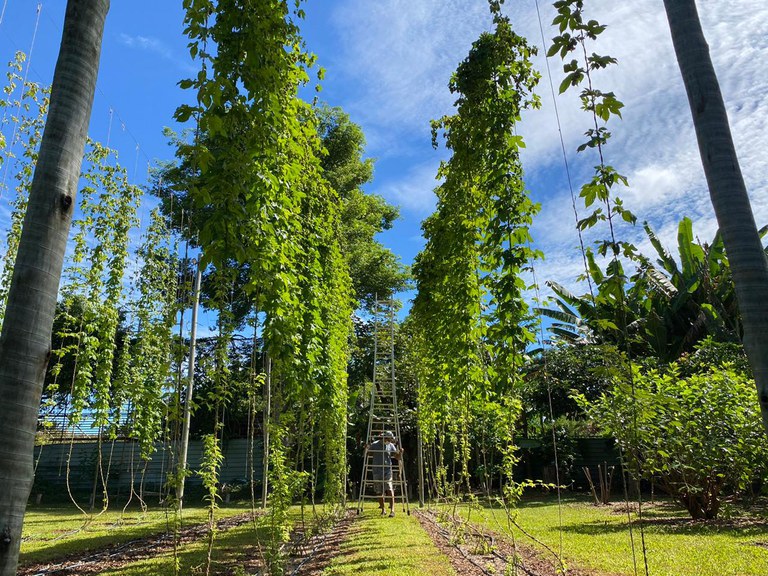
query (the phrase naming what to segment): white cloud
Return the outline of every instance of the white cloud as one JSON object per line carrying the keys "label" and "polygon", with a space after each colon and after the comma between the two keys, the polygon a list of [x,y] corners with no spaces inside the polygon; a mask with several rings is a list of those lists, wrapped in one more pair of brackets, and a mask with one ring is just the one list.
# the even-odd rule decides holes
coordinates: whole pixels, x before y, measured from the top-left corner
{"label": "white cloud", "polygon": [[125,33],[118,34],[118,42],[127,47],[155,54],[165,60],[175,64],[178,68],[187,72],[194,72],[198,69],[192,65],[187,57],[178,57],[173,50],[161,40],[157,38],[138,35],[133,36]]}
{"label": "white cloud", "polygon": [[341,39],[341,50],[333,66],[349,86],[356,87],[353,94],[348,94],[349,103],[344,106],[365,126],[371,145],[381,144],[373,152],[379,156],[399,143],[399,135],[429,132],[429,120],[450,112],[453,99],[447,88],[450,77],[459,62],[464,58],[471,43],[489,23],[488,11],[484,2],[469,3],[463,0],[382,0],[375,2],[360,2],[356,0],[344,0],[334,10],[333,21]]}
{"label": "white cloud", "polygon": [[172,59],[172,52],[163,42],[158,39],[142,36],[140,35],[132,36],[125,33],[120,33],[119,38],[120,42],[126,46],[133,48],[137,48],[155,53],[166,59]]}
{"label": "white cloud", "polygon": [[[693,218],[695,233],[708,242],[716,229],[686,98],[662,5],[650,0],[622,4],[611,0],[596,0],[587,6],[588,15],[608,25],[606,33],[588,50],[617,57],[619,65],[594,74],[597,88],[614,92],[625,104],[623,120],[613,119],[608,127],[614,135],[605,150],[607,162],[629,177],[630,188],[619,192],[641,221],[648,220],[668,248],[675,250],[677,224],[684,215]],[[383,0],[374,5],[346,0],[335,13],[335,23],[344,40],[338,58],[344,78],[356,86],[345,105],[362,122],[377,155],[400,156],[406,166],[415,156],[402,137],[426,136],[429,120],[450,112],[453,99],[445,84],[479,33],[489,25],[485,3],[424,1]],[[699,9],[728,110],[747,186],[751,194],[758,224],[768,222],[768,159],[763,152],[768,146],[768,4],[760,0],[742,0],[736,4],[702,0]],[[517,31],[540,48],[534,63],[543,75],[538,91],[542,98],[543,109],[527,113],[519,130],[528,147],[521,153],[530,187],[543,208],[532,229],[536,245],[546,253],[546,259],[536,264],[539,280],[552,279],[571,286],[584,269],[565,175],[561,146],[535,9],[530,3],[508,3],[506,8]],[[581,108],[575,89],[557,97],[558,112],[575,194],[599,161],[594,151],[575,154],[592,120]],[[383,195],[407,209],[425,215],[434,208],[435,162],[409,168],[403,180],[383,186]],[[645,253],[654,254],[641,226],[619,228],[622,238],[636,243]],[[540,3],[547,44],[557,31],[548,25],[554,15],[551,3]],[[562,61],[555,57],[549,60],[555,92],[562,78]],[[584,235],[587,247],[608,233],[600,229]],[[577,205],[581,218],[587,213],[578,197]]]}
{"label": "white cloud", "polygon": [[433,191],[438,184],[435,175],[437,171],[437,162],[421,164],[413,168],[400,180],[383,184],[377,191],[386,199],[404,209],[425,217],[434,210],[436,203],[436,197]]}

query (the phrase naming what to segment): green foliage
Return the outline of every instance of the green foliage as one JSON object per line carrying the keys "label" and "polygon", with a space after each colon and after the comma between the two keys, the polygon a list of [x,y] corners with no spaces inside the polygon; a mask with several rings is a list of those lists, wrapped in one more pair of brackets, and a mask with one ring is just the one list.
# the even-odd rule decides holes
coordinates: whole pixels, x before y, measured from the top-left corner
{"label": "green foliage", "polygon": [[[437,189],[437,211],[422,224],[427,243],[413,266],[418,290],[411,315],[421,334],[413,338],[414,353],[422,358],[423,369],[419,397],[419,420],[426,440],[440,444],[438,436],[444,429],[456,452],[454,458],[461,466],[460,476],[468,484],[469,432],[485,409],[500,410],[503,422],[514,422],[520,404],[510,398],[525,347],[533,340],[526,303],[521,295],[526,286],[520,275],[529,259],[536,255],[530,248],[529,224],[538,207],[527,197],[518,152],[523,143],[515,131],[522,109],[538,107],[538,97],[531,93],[539,78],[529,60],[536,50],[512,30],[509,20],[500,13],[500,3],[490,2],[495,30],[482,34],[450,80],[449,88],[456,96],[457,113],[433,122],[433,142],[436,146],[440,130],[453,157],[442,164],[437,175],[445,180]],[[508,427],[502,445],[511,449],[511,427]]]}
{"label": "green foliage", "polygon": [[694,352],[682,355],[678,362],[681,374],[685,376],[698,373],[704,373],[716,366],[728,365],[737,373],[752,379],[752,372],[743,345],[731,342],[717,342],[712,337],[708,337],[697,345]]}
{"label": "green foliage", "polygon": [[321,158],[322,174],[341,199],[341,246],[352,280],[355,297],[360,305],[371,308],[377,296],[381,299],[390,296],[406,287],[408,275],[397,256],[375,239],[375,235],[390,228],[399,215],[397,209],[389,204],[380,196],[366,193],[360,188],[373,179],[373,159],[362,159],[365,146],[365,137],[359,126],[351,121],[348,115],[339,108],[321,107],[317,109],[318,119],[318,130],[326,153]]}
{"label": "green foliage", "polygon": [[[329,162],[336,190],[323,175],[321,134],[331,131],[330,124],[322,129],[314,108],[298,97],[299,88],[308,82],[314,56],[305,52],[297,23],[303,16],[300,1],[251,2],[246,10],[235,0],[216,2],[187,0],[185,20],[191,55],[203,63],[198,77],[180,82],[182,88],[195,90],[197,104],[177,108],[176,120],[196,122],[194,142],[175,140],[179,165],[165,172],[175,193],[165,200],[166,214],[181,188],[190,224],[188,237],[200,248],[210,281],[206,306],[217,311],[220,337],[208,401],[219,409],[234,393],[227,372],[231,336],[244,317],[263,317],[262,346],[272,363],[272,420],[264,423],[274,438],[270,452],[270,530],[272,535],[266,558],[273,573],[282,572],[284,542],[288,532],[287,507],[311,477],[312,492],[319,474],[313,454],[322,453],[324,493],[328,503],[337,504],[343,500],[346,472],[345,452],[347,339],[351,330],[352,286],[343,248],[342,199],[356,190],[370,163],[360,161],[361,141],[343,135],[328,144],[339,144]],[[308,453],[313,475],[291,471],[287,463],[294,460],[301,471]],[[288,445],[283,437],[287,428],[296,432],[296,444]],[[372,240],[375,230],[362,235],[363,244]]]}
{"label": "green foliage", "polygon": [[760,416],[756,409],[754,383],[746,376],[733,370],[729,365],[712,366],[709,371],[682,376],[678,367],[673,364],[666,371],[633,369],[634,390],[625,380],[617,380],[611,391],[590,404],[582,395],[578,400],[587,413],[606,432],[616,437],[625,455],[645,479],[655,481],[684,505],[694,519],[709,519],[717,516],[724,495],[748,489],[753,481],[765,474],[768,455],[760,425]]}
{"label": "green foliage", "polygon": [[531,429],[536,427],[538,422],[551,417],[573,419],[583,418],[583,413],[571,396],[575,393],[580,394],[590,402],[595,400],[610,387],[615,373],[615,368],[625,362],[615,347],[608,345],[567,345],[554,347],[541,351],[529,361],[522,389],[522,396],[525,415],[522,432],[525,436],[546,435],[544,430],[535,431]]}
{"label": "green foliage", "polygon": [[287,464],[285,445],[282,441],[286,436],[287,430],[277,425],[271,425],[271,437],[277,440],[270,450],[269,458],[270,462],[269,480],[272,490],[270,495],[269,522],[264,557],[270,575],[279,576],[284,573],[285,565],[285,558],[281,551],[290,534],[289,510],[294,499],[306,485],[308,473],[291,470]]}
{"label": "green foliage", "polygon": [[203,446],[201,464],[197,474],[201,477],[205,494],[204,498],[208,503],[208,533],[207,552],[206,575],[210,574],[213,545],[216,535],[215,513],[218,507],[219,491],[219,471],[224,459],[220,444],[216,434],[210,434],[202,437]]}
{"label": "green foliage", "polygon": [[[649,225],[645,224],[646,233],[657,254],[656,260],[638,252],[631,257],[637,268],[630,279],[619,261],[612,261],[605,272],[598,265],[592,252],[588,250],[586,254],[589,276],[597,292],[577,296],[555,282],[547,282],[556,295],[555,308],[538,308],[537,312],[555,320],[550,330],[558,340],[571,343],[595,342],[613,344],[637,357],[655,357],[664,362],[676,361],[682,354],[691,353],[697,343],[708,336],[720,341],[738,342],[740,336],[741,324],[728,260],[724,252],[720,233],[709,243],[702,243],[694,237],[691,220],[683,217],[678,228],[678,244],[679,264],[662,244]],[[622,285],[610,279],[622,278]]]}
{"label": "green foliage", "polygon": [[[0,132],[0,165],[4,172],[0,193],[4,193],[10,160],[14,159],[14,177],[16,181],[15,196],[10,203],[12,208],[9,228],[6,233],[2,272],[0,276],[0,329],[2,325],[8,292],[10,286],[31,184],[49,103],[50,88],[42,88],[38,83],[24,82],[19,74],[26,57],[23,52],[17,52],[14,60],[9,63],[8,84],[4,89],[5,99],[0,100],[0,107],[3,111],[2,122],[13,121],[15,125],[13,141],[7,146],[4,136]],[[13,145],[20,140],[23,150],[21,156],[17,158],[13,152]],[[17,95],[17,88],[22,93]]]}

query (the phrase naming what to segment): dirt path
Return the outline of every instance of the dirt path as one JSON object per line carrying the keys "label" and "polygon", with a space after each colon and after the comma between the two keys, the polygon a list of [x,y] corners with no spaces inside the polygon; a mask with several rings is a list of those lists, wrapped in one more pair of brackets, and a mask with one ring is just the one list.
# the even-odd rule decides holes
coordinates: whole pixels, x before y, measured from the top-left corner
{"label": "dirt path", "polygon": [[350,509],[345,517],[335,524],[331,530],[326,533],[313,537],[303,548],[302,555],[291,559],[288,573],[292,576],[309,576],[321,574],[331,563],[333,558],[339,554],[343,543],[348,539],[351,531],[359,530],[359,526],[356,526],[356,521],[359,517]]}
{"label": "dirt path", "polygon": [[[449,532],[437,522],[435,514],[429,511],[416,511],[415,514],[424,530],[428,533],[440,551],[450,558],[452,564],[457,573],[463,576],[479,576],[504,574],[508,564],[517,558],[517,573],[529,576],[557,576],[561,573],[555,560],[545,558],[536,550],[529,546],[518,544],[515,548],[505,539],[491,532],[478,533],[464,539],[462,543],[456,543]],[[591,573],[569,568],[567,573],[571,576],[591,576]]]}

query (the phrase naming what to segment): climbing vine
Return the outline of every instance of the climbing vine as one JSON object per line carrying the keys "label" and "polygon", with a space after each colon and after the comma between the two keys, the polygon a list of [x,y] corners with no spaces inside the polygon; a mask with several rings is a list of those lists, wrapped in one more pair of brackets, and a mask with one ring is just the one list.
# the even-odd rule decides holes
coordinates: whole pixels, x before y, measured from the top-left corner
{"label": "climbing vine", "polygon": [[[525,348],[533,339],[523,295],[526,285],[522,276],[527,262],[538,254],[530,248],[529,225],[539,207],[530,200],[523,184],[519,153],[524,141],[515,131],[523,109],[539,107],[538,97],[532,92],[539,79],[529,60],[536,50],[512,30],[509,19],[501,14],[501,2],[489,2],[495,30],[481,35],[452,78],[448,88],[457,96],[457,113],[432,123],[434,145],[441,130],[452,158],[442,164],[437,175],[445,180],[437,189],[437,211],[422,224],[427,244],[417,258],[414,268],[418,290],[412,314],[424,336],[420,339],[425,353],[425,373],[420,388],[420,422],[426,438],[440,438],[444,429],[452,440],[461,468],[458,480],[469,487],[470,431],[480,415],[490,410],[507,414],[500,421],[514,421],[519,405],[512,391]],[[511,426],[504,435],[504,446],[512,446]],[[447,476],[445,468],[437,476]]]}
{"label": "climbing vine", "polygon": [[[273,363],[272,417],[265,424],[272,438],[269,454],[271,491],[269,520],[275,545],[265,557],[274,573],[282,571],[281,547],[288,533],[287,507],[306,487],[308,479],[314,499],[315,478],[323,478],[323,496],[330,504],[342,502],[345,490],[346,361],[352,304],[350,276],[340,251],[338,194],[323,179],[319,159],[322,153],[314,108],[298,97],[299,87],[309,82],[314,56],[305,52],[297,23],[303,16],[300,2],[254,2],[244,11],[238,1],[229,0],[218,2],[186,1],[186,32],[190,38],[190,54],[204,63],[198,77],[180,82],[181,87],[195,91],[197,103],[177,109],[176,118],[182,122],[194,119],[199,131],[193,143],[179,143],[177,151],[188,186],[192,222],[203,260],[213,274],[232,266],[245,281],[241,288],[264,318],[262,332],[263,349]],[[323,475],[318,474],[315,455],[323,453]],[[308,458],[311,474],[303,473]]]}
{"label": "climbing vine", "polygon": [[[66,330],[60,335],[67,344],[57,353],[59,360],[54,373],[61,369],[63,358],[68,354],[75,355],[76,366],[71,384],[69,422],[73,426],[79,423],[87,410],[95,428],[108,427],[112,416],[119,416],[121,396],[113,391],[113,373],[120,308],[124,303],[124,284],[129,248],[128,236],[131,229],[138,225],[136,214],[141,191],[128,183],[125,168],[110,162],[110,150],[92,141],[86,155],[87,168],[83,175],[87,185],[79,192],[81,217],[75,222],[76,231],[74,252],[66,274],[67,282],[63,291],[64,300],[70,304],[64,307]],[[80,304],[76,307],[70,305],[76,301]]]}
{"label": "climbing vine", "polygon": [[[19,73],[25,58],[24,54],[19,51],[13,61],[9,63],[8,83],[4,89],[7,98],[0,101],[0,106],[3,110],[3,124],[10,120],[16,124],[16,140],[20,141],[23,148],[21,156],[15,159],[15,196],[11,202],[10,225],[6,235],[2,272],[0,276],[0,328],[4,317],[5,305],[12,276],[33,173],[48,107],[50,89],[33,82],[24,82]],[[5,167],[5,175],[9,164],[14,157],[11,150],[6,150],[6,138],[0,132],[0,167]],[[5,193],[5,177],[3,177],[3,185],[0,189],[0,194]],[[22,94],[14,98],[17,87],[21,87]],[[17,117],[13,110],[18,110],[22,114]]]}
{"label": "climbing vine", "polygon": [[[548,56],[558,55],[566,62],[563,66],[565,77],[560,86],[560,93],[581,86],[579,96],[582,108],[591,116],[592,125],[586,132],[587,140],[578,146],[578,151],[595,150],[599,161],[591,179],[580,188],[580,196],[591,213],[579,220],[578,227],[582,230],[594,227],[600,222],[605,222],[609,230],[609,237],[597,242],[598,254],[612,258],[606,273],[598,287],[597,301],[617,307],[623,306],[623,291],[627,280],[619,256],[634,258],[637,254],[635,246],[628,242],[617,239],[615,228],[617,220],[634,224],[637,218],[625,206],[615,190],[619,185],[628,186],[627,178],[606,162],[604,149],[611,135],[607,128],[607,122],[614,116],[621,118],[622,103],[613,92],[607,92],[599,89],[594,85],[593,76],[597,72],[617,63],[616,59],[608,55],[588,54],[588,45],[606,30],[606,26],[593,19],[585,20],[583,0],[559,0],[553,4],[558,13],[553,22],[559,29],[560,34],[554,38],[548,52]],[[624,328],[613,326],[618,333]]]}
{"label": "climbing vine", "polygon": [[137,298],[135,304],[130,365],[126,368],[127,382],[126,400],[132,408],[129,418],[131,423],[130,433],[139,443],[142,456],[148,458],[154,450],[154,443],[162,430],[161,423],[164,412],[164,387],[170,375],[172,330],[176,319],[176,295],[177,269],[175,246],[171,243],[168,228],[158,209],[151,211],[150,222],[137,253],[142,265],[136,274]]}

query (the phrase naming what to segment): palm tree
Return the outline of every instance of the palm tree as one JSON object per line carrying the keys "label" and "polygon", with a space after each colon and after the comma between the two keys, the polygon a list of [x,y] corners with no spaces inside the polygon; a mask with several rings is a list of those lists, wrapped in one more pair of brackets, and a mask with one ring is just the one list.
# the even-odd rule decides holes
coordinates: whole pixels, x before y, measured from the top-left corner
{"label": "palm tree", "polygon": [[16,573],[24,513],[33,480],[33,451],[40,399],[51,346],[51,334],[59,284],[95,90],[105,18],[109,8],[109,0],[68,0],[60,51],[54,75],[48,115],[31,189],[0,338],[0,420],[3,424],[3,440],[0,444],[0,576],[12,576]]}
{"label": "palm tree", "polygon": [[742,318],[745,348],[755,377],[764,428],[768,433],[768,306],[768,262],[764,254],[733,143],[723,99],[702,30],[694,0],[664,0],[674,47],[688,97],[701,156],[713,206],[729,259]]}
{"label": "palm tree", "polygon": [[[536,313],[554,320],[548,329],[556,339],[571,344],[597,343],[614,345],[623,350],[631,349],[632,356],[643,356],[649,353],[647,344],[643,338],[641,321],[645,313],[645,303],[647,299],[646,284],[631,281],[626,277],[623,265],[618,261],[611,262],[607,273],[602,271],[591,249],[585,251],[588,273],[596,292],[577,296],[563,286],[553,281],[545,282],[555,293],[554,304],[557,308],[535,308]],[[625,325],[627,330],[620,329]]]}

